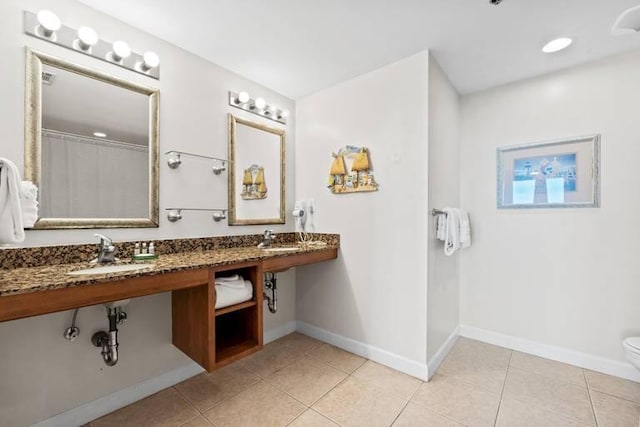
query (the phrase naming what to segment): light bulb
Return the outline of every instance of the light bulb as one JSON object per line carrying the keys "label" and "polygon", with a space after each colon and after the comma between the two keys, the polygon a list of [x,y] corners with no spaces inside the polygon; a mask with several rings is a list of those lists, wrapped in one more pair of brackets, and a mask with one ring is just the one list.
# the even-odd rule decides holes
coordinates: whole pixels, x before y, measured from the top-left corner
{"label": "light bulb", "polygon": [[545,53],[552,53],[557,52],[566,48],[570,46],[573,42],[571,38],[561,37],[563,38],[558,38],[551,41],[545,45],[541,50]]}
{"label": "light bulb", "polygon": [[144,53],[142,62],[140,65],[141,69],[146,72],[155,67],[159,66],[160,62],[160,58],[159,57],[155,52],[148,51]]}
{"label": "light bulb", "polygon": [[250,97],[248,93],[244,91],[243,91],[239,93],[237,99],[237,103],[247,103],[250,99]]}
{"label": "light bulb", "polygon": [[97,43],[98,39],[98,35],[97,35],[96,31],[89,27],[84,26],[77,29],[78,42],[79,48],[83,50],[88,50]]}
{"label": "light bulb", "polygon": [[265,114],[269,115],[273,115],[276,111],[276,107],[271,105],[266,107]]}
{"label": "light bulb", "polygon": [[113,48],[112,57],[114,61],[119,62],[124,59],[130,56],[131,50],[127,43],[119,40],[113,43]]}
{"label": "light bulb", "polygon": [[286,118],[288,115],[289,114],[287,110],[283,110],[279,112],[277,118],[279,119]]}
{"label": "light bulb", "polygon": [[43,34],[47,37],[52,37],[53,33],[61,28],[61,22],[59,18],[52,12],[48,10],[42,10],[37,13],[37,19],[39,24],[42,29]]}
{"label": "light bulb", "polygon": [[256,98],[254,104],[257,109],[264,109],[266,105],[266,101],[262,98]]}
{"label": "light bulb", "polygon": [[107,137],[106,133],[97,131],[92,134],[96,137],[102,138],[106,138]]}

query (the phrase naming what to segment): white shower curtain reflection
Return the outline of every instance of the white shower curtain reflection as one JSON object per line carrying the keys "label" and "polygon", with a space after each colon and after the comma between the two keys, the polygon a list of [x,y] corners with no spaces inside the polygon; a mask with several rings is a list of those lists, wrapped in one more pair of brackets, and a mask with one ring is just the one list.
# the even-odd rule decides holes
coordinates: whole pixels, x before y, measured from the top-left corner
{"label": "white shower curtain reflection", "polygon": [[149,207],[149,147],[132,144],[68,134],[49,130],[42,130],[42,175],[40,203],[41,218],[139,218],[148,217]]}

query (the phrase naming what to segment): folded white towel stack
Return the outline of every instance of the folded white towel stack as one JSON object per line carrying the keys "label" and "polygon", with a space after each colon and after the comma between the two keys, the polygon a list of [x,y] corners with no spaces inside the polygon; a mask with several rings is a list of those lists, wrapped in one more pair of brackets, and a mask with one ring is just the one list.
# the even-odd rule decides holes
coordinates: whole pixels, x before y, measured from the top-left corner
{"label": "folded white towel stack", "polygon": [[242,276],[238,275],[235,275],[227,277],[215,277],[215,285],[224,287],[228,288],[239,289],[244,289],[245,285],[245,281]]}
{"label": "folded white towel stack", "polygon": [[471,235],[469,215],[465,210],[453,208],[444,208],[445,215],[439,215],[436,232],[436,238],[445,242],[444,249],[445,255],[450,256],[460,249],[469,247],[471,244]]}
{"label": "folded white towel stack", "polygon": [[0,244],[5,243],[18,243],[24,241],[25,237],[20,199],[21,178],[18,170],[14,163],[9,160],[4,158],[0,158]]}
{"label": "folded white towel stack", "polygon": [[22,181],[21,184],[20,198],[23,217],[23,228],[32,228],[35,224],[38,218],[38,203],[37,199],[38,191],[38,187],[34,185],[31,181]]}
{"label": "folded white towel stack", "polygon": [[247,280],[243,280],[242,287],[238,288],[218,284],[216,278],[216,298],[215,309],[223,308],[232,305],[241,303],[250,300],[253,295],[253,286],[251,282]]}

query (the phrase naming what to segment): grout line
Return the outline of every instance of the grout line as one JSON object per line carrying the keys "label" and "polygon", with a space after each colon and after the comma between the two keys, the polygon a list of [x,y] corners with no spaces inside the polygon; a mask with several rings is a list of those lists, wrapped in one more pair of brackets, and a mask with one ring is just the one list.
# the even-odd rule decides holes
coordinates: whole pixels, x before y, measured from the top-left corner
{"label": "grout line", "polygon": [[409,398],[405,403],[394,419],[391,424],[392,427],[405,410],[414,397],[425,382],[421,381],[419,385]]}
{"label": "grout line", "polygon": [[504,397],[504,393],[506,386],[507,379],[511,368],[511,362],[513,354],[513,349],[510,354],[509,360],[505,374],[505,377],[503,383],[502,389],[500,394],[500,398],[497,410],[494,421],[494,427],[497,426],[497,423],[502,403],[502,401]]}
{"label": "grout line", "polygon": [[587,393],[588,395],[591,409],[594,422],[595,422],[595,426],[598,427],[599,425],[595,410],[595,409],[591,395],[591,391],[589,385],[589,383],[587,379],[586,374],[584,369],[580,369],[582,370],[583,377],[585,381]]}

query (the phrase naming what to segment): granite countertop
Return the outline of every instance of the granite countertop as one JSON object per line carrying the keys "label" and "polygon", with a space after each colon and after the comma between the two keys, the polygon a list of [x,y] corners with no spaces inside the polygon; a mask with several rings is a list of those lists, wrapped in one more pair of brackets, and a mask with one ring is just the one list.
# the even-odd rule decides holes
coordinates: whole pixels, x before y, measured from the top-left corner
{"label": "granite countertop", "polygon": [[[339,248],[339,244],[330,243],[325,246],[284,245],[288,247],[298,246],[297,250],[282,252],[267,252],[254,246],[220,249],[204,251],[183,252],[160,255],[152,267],[141,270],[95,275],[73,276],[66,274],[73,271],[91,267],[88,262],[29,267],[0,270],[0,297],[54,289],[88,285],[112,281],[181,271],[220,266],[249,261],[254,261],[277,257],[285,257],[305,253]],[[121,263],[130,263],[124,259]]]}

